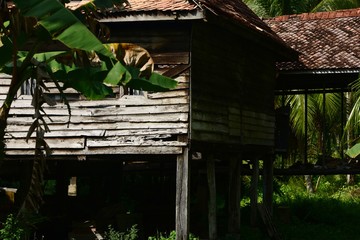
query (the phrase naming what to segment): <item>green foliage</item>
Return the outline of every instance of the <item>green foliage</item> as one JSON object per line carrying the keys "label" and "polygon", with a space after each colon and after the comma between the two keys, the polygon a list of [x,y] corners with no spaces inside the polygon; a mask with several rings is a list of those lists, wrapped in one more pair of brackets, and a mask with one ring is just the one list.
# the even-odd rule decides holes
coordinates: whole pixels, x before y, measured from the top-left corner
{"label": "green foliage", "polygon": [[[148,240],[175,240],[176,238],[176,231],[171,231],[169,235],[163,234],[164,233],[159,233],[155,236],[150,236],[149,235]],[[199,240],[199,238],[190,233],[189,236],[189,240]]]}
{"label": "green foliage", "polygon": [[130,229],[125,232],[120,232],[116,230],[110,225],[108,226],[108,230],[106,231],[104,236],[105,240],[136,240],[138,237],[138,231],[137,226],[135,223]]}
{"label": "green foliage", "polygon": [[19,224],[16,218],[11,214],[7,217],[5,224],[4,222],[3,227],[4,228],[0,229],[0,239],[5,240],[20,240],[23,235],[24,231],[19,225]]}
{"label": "green foliage", "polygon": [[[274,196],[275,204],[274,215],[279,230],[285,239],[305,240],[309,239],[338,239],[358,239],[358,232],[352,227],[360,224],[360,220],[357,215],[360,210],[360,185],[359,183],[352,186],[346,185],[346,175],[332,175],[328,176],[313,176],[314,180],[319,182],[315,193],[312,194],[307,192],[304,183],[303,176],[295,176],[291,177],[286,181],[282,181],[281,187],[282,195],[276,194]],[[284,208],[288,210],[289,218],[287,222],[280,220],[284,213]],[[253,239],[264,239],[259,237]]]}

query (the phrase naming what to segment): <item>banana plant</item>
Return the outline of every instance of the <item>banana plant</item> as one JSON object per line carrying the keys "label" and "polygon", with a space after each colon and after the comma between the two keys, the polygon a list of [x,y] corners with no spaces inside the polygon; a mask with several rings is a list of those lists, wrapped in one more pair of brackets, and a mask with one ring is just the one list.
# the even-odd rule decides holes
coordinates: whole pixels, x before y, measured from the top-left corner
{"label": "banana plant", "polygon": [[[12,78],[8,93],[0,109],[0,164],[4,157],[5,148],[4,141],[5,131],[10,108],[18,90],[28,78],[36,79],[38,92],[36,98],[42,103],[52,104],[42,93],[47,89],[41,80],[53,81],[61,93],[64,87],[75,89],[90,99],[100,99],[112,93],[110,85],[122,85],[148,91],[165,91],[176,87],[177,82],[171,79],[153,72],[153,62],[149,53],[140,47],[130,44],[103,44],[75,14],[60,1],[54,0],[14,0],[11,8],[6,4],[0,8],[0,72],[11,74]],[[43,152],[35,153],[41,155],[33,161],[33,174],[24,194],[25,198],[21,208],[28,206],[36,211],[41,205],[33,202],[34,194],[40,203],[42,197],[38,193],[42,177],[41,168],[35,166],[42,166]],[[42,112],[40,102],[33,101],[35,112],[35,120],[29,131],[28,137],[33,132],[37,132],[37,148],[48,149],[44,138],[44,132],[49,131],[44,120],[38,115]],[[120,8],[126,0],[94,0],[74,9],[75,12],[85,8],[88,12],[97,7],[110,7],[116,5]],[[63,87],[58,83],[63,81]],[[31,204],[25,204],[26,200]]]}

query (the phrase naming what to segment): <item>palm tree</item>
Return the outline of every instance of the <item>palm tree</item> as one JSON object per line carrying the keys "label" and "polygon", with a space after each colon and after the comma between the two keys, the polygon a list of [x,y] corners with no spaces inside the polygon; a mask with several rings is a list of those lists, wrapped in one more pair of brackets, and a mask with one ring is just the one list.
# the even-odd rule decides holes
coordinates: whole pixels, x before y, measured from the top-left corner
{"label": "palm tree", "polygon": [[[319,152],[322,155],[334,155],[337,157],[343,157],[343,147],[342,136],[344,132],[343,127],[343,123],[337,120],[346,118],[345,114],[341,110],[345,102],[342,95],[338,94],[312,94],[307,96],[303,95],[297,95],[287,96],[285,101],[291,108],[290,117],[292,132],[297,144],[293,147],[298,151],[293,151],[288,160],[290,164],[300,158],[307,162],[309,154],[309,160],[314,162]],[[243,0],[255,13],[262,17],[273,17],[281,15],[296,14],[307,12],[330,11],[360,7],[360,0],[305,0],[301,1],[291,0]],[[359,123],[360,117],[360,98],[356,98],[354,107],[347,124],[347,129],[354,128],[354,123]],[[360,82],[355,86],[360,93]]]}

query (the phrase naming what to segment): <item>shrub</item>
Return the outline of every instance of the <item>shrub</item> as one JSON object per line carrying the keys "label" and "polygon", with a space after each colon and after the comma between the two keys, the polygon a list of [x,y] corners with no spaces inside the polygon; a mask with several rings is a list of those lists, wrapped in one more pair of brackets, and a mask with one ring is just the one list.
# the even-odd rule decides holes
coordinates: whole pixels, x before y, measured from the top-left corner
{"label": "shrub", "polygon": [[120,232],[116,230],[110,225],[108,227],[108,231],[105,232],[104,238],[107,240],[136,240],[138,237],[138,231],[137,226],[135,223],[130,229],[125,232]]}
{"label": "shrub", "polygon": [[20,240],[24,232],[24,230],[20,227],[18,222],[15,217],[11,214],[9,214],[7,218],[5,224],[4,222],[3,227],[4,228],[0,229],[0,239],[5,240]]}
{"label": "shrub", "polygon": [[[158,233],[157,236],[152,236],[148,237],[148,240],[175,240],[176,238],[176,231],[171,231],[169,235],[168,236],[161,234],[163,233]],[[189,240],[199,240],[199,238],[194,236],[194,235],[190,233],[189,236]]]}

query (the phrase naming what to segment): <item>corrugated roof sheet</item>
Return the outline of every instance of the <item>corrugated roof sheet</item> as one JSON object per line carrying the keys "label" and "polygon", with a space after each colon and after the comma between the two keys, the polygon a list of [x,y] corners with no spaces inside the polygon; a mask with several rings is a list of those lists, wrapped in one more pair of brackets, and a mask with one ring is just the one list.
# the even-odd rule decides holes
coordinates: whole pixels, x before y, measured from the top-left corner
{"label": "corrugated roof sheet", "polygon": [[300,53],[299,62],[294,62],[278,63],[279,70],[297,70],[350,69],[360,69],[360,8],[352,9],[329,12],[307,13],[303,14],[282,16],[270,19],[266,21],[273,30],[289,45]]}

